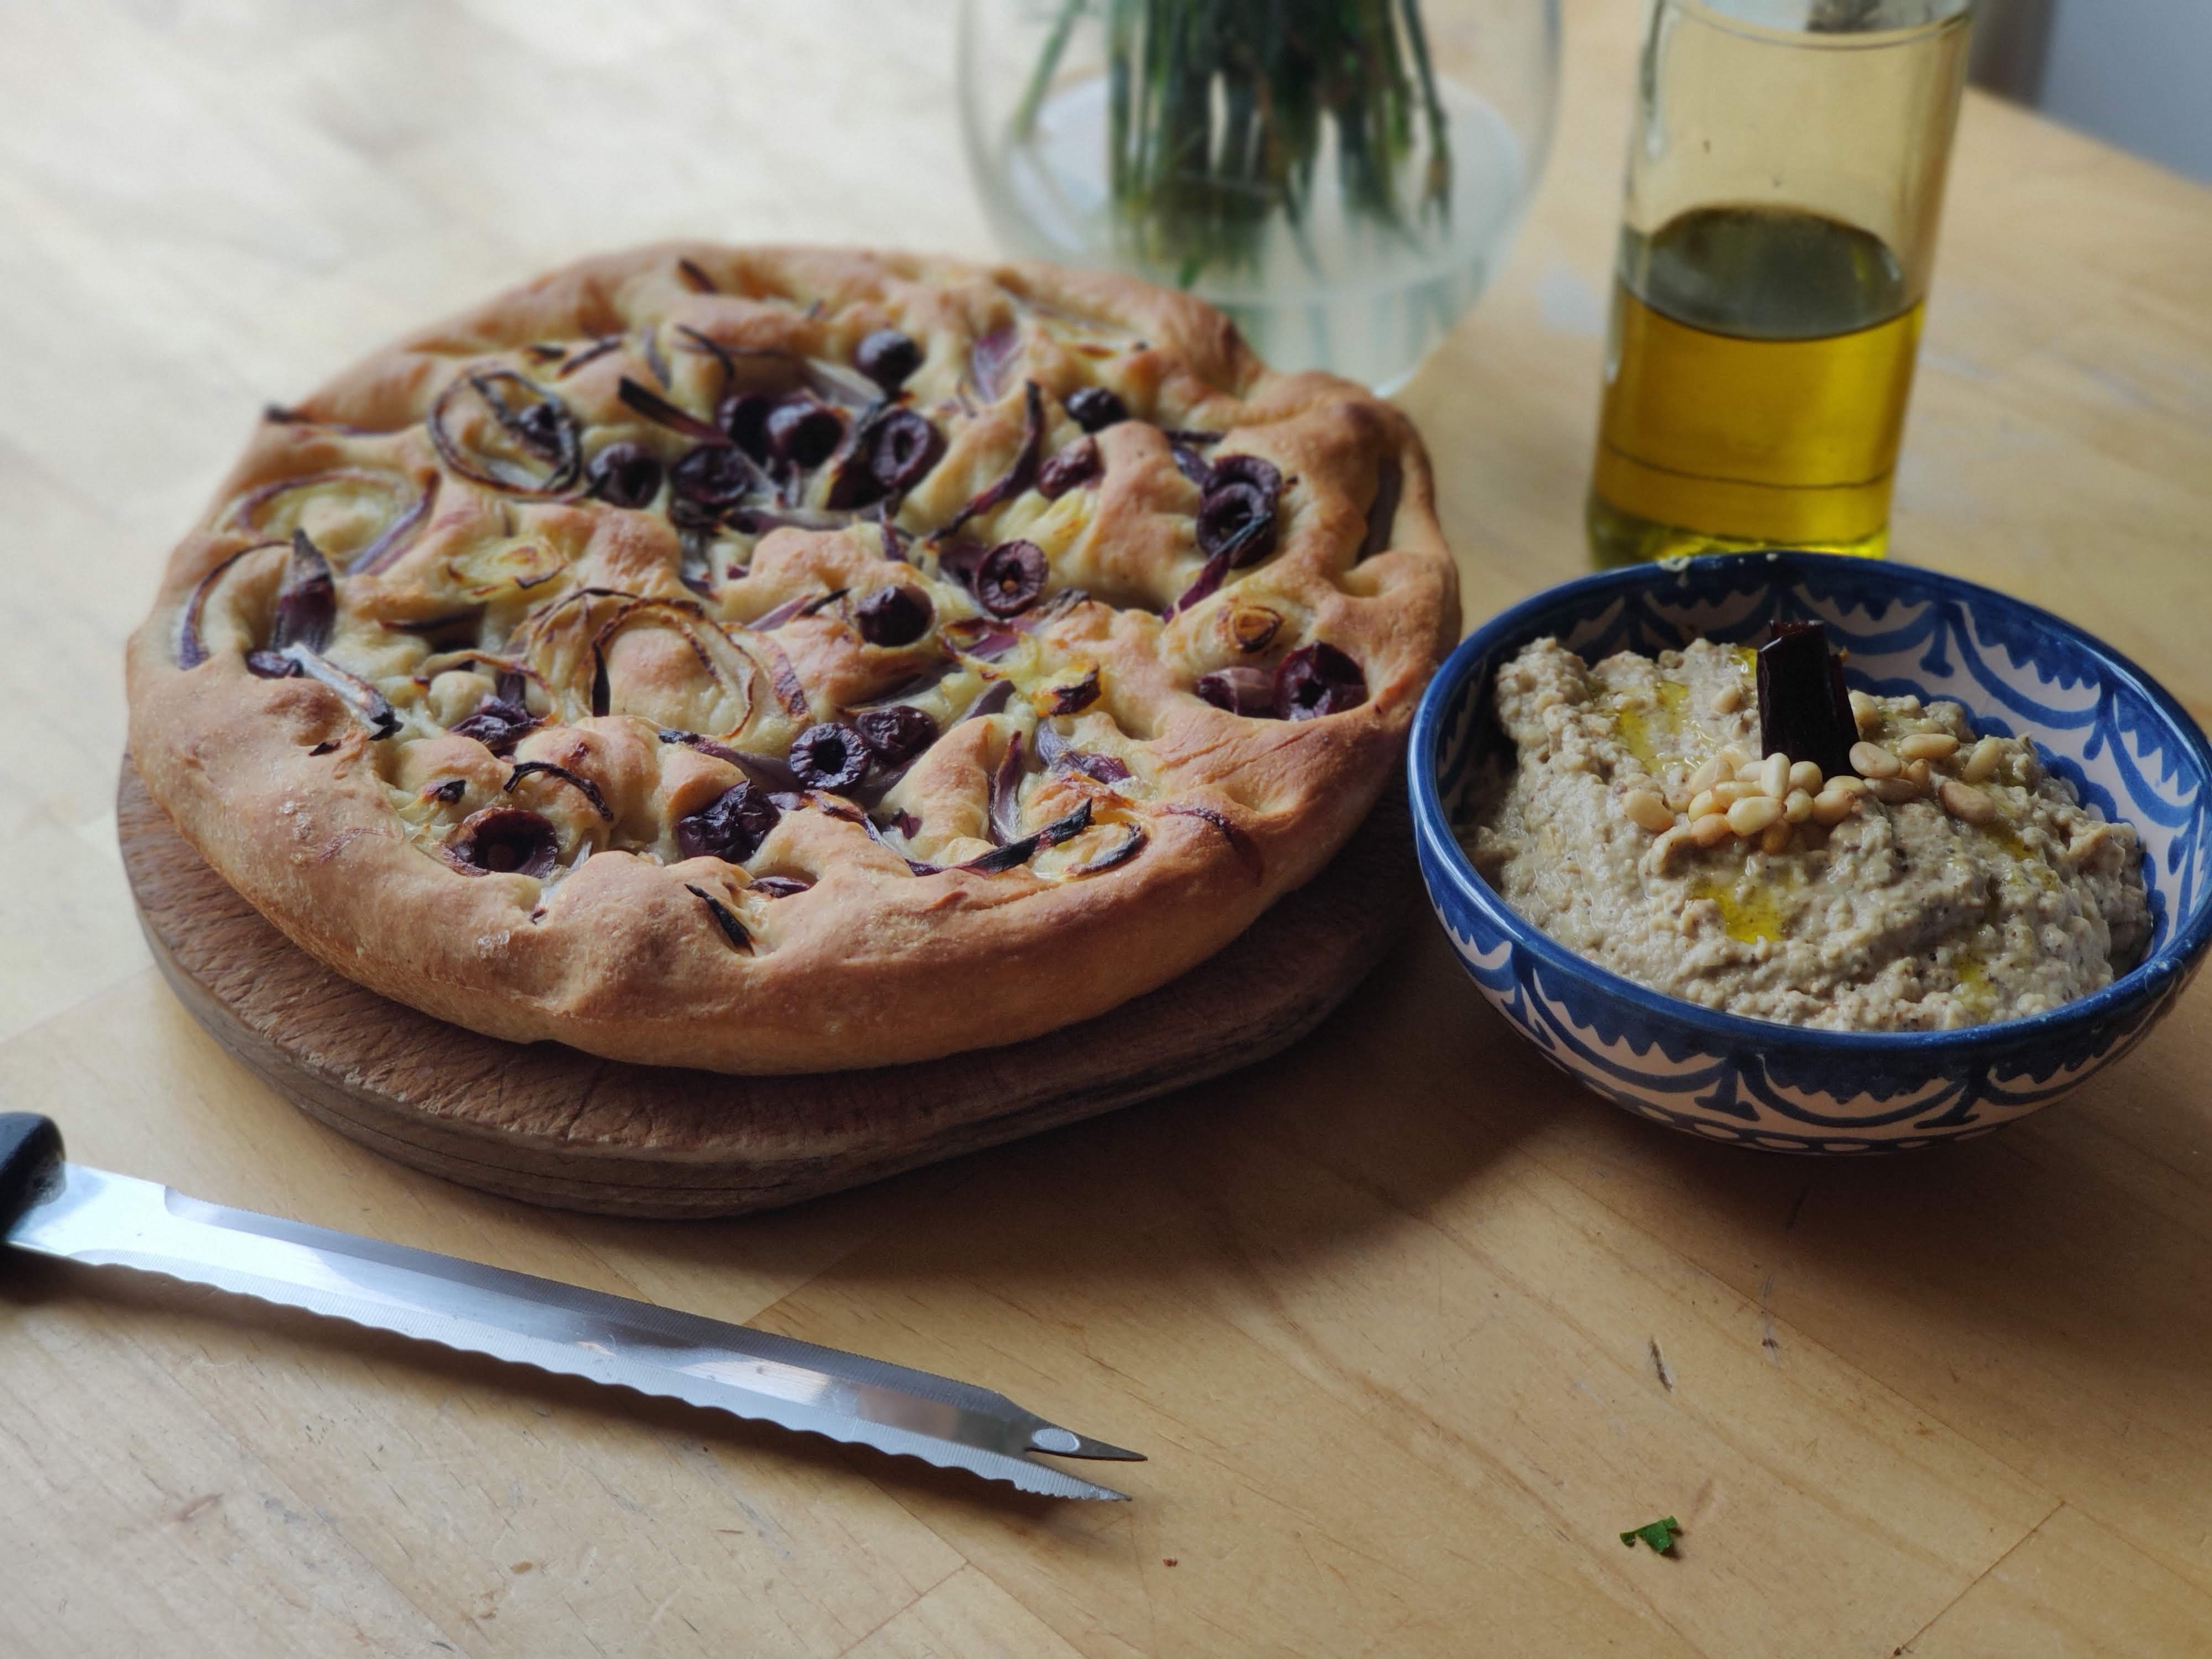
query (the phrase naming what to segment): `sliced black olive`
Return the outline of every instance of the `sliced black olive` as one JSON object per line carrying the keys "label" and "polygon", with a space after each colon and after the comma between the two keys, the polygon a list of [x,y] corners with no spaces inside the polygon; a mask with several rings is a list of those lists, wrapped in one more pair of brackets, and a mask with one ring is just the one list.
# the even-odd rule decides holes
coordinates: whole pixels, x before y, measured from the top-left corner
{"label": "sliced black olive", "polygon": [[1275,703],[1277,716],[1291,721],[1317,718],[1357,707],[1366,700],[1367,691],[1361,667],[1341,650],[1325,643],[1315,642],[1291,653],[1279,667],[1275,680]]}
{"label": "sliced black olive", "polygon": [[1204,492],[1196,525],[1198,545],[1209,556],[1228,550],[1233,568],[1257,562],[1273,550],[1276,538],[1276,514],[1282,487],[1281,472],[1274,465],[1254,455],[1225,455],[1212,465],[1201,484]]}
{"label": "sliced black olive", "polygon": [[1851,775],[1849,751],[1858,738],[1839,657],[1831,651],[1823,623],[1778,623],[1773,639],[1757,651],[1757,684],[1763,755],[1784,754],[1794,761],[1809,761],[1820,765],[1824,776]]}
{"label": "sliced black olive", "polygon": [[648,506],[659,492],[664,473],[662,464],[644,445],[632,441],[620,441],[606,446],[593,457],[586,472],[589,493],[618,507],[635,509]]}
{"label": "sliced black olive", "polygon": [[867,462],[870,474],[885,493],[903,494],[920,483],[945,453],[945,441],[934,424],[915,410],[899,410],[889,412],[877,422],[870,436]]}
{"label": "sliced black olive", "polygon": [[1035,604],[1042,593],[1049,570],[1046,556],[1036,543],[1013,539],[992,547],[975,567],[970,584],[978,603],[994,617],[1006,617],[1019,614]]}
{"label": "sliced black olive", "polygon": [[1087,435],[1045,460],[1040,471],[1036,484],[1037,491],[1048,499],[1056,499],[1072,490],[1097,478],[1101,471],[1101,456],[1096,439]]}
{"label": "sliced black olive", "polygon": [[1124,401],[1111,390],[1102,386],[1088,386],[1072,394],[1064,401],[1067,413],[1085,433],[1095,433],[1129,419]]}
{"label": "sliced black olive", "polygon": [[806,394],[795,394],[779,402],[767,415],[764,427],[769,451],[776,459],[807,470],[818,465],[834,453],[843,434],[844,422],[833,409]]}
{"label": "sliced black olive", "polygon": [[854,716],[852,723],[867,748],[879,763],[887,768],[902,765],[930,746],[939,735],[936,721],[924,710],[908,703],[861,712]]}
{"label": "sliced black olive", "polygon": [[775,398],[763,393],[738,393],[726,397],[716,410],[716,423],[732,442],[757,461],[766,462],[771,453],[767,425],[769,416],[778,404]]}
{"label": "sliced black olive", "polygon": [[755,469],[734,446],[716,444],[696,447],[678,460],[670,474],[671,484],[678,498],[717,513],[738,504],[755,490],[759,476]]}
{"label": "sliced black olive", "polygon": [[674,827],[676,843],[682,857],[711,856],[732,863],[741,863],[753,854],[780,819],[781,813],[766,794],[741,781],[699,811],[678,820]]}
{"label": "sliced black olive", "polygon": [[870,750],[860,733],[849,726],[836,722],[823,722],[807,728],[792,744],[787,760],[793,772],[805,786],[832,793],[851,789],[863,779],[869,765]]}
{"label": "sliced black olive", "polygon": [[860,341],[854,355],[854,366],[888,392],[896,392],[921,365],[923,355],[916,341],[897,329],[886,327],[872,331]]}
{"label": "sliced black olive", "polygon": [[542,878],[551,872],[558,861],[558,836],[551,822],[537,812],[514,807],[492,807],[477,812],[463,822],[447,845],[461,866],[485,872],[514,872]]}
{"label": "sliced black olive", "polygon": [[1276,678],[1256,667],[1233,665],[1200,675],[1194,690],[1202,700],[1226,711],[1249,717],[1267,717],[1276,713]]}
{"label": "sliced black olive", "polygon": [[871,645],[897,647],[910,644],[927,632],[933,617],[933,607],[928,596],[917,587],[903,584],[875,589],[854,606],[854,620],[861,637]]}

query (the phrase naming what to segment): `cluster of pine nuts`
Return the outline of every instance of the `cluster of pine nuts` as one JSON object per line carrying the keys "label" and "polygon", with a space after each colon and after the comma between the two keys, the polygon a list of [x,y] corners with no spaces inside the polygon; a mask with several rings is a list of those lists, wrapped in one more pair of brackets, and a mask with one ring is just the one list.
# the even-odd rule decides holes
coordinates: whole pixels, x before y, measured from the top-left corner
{"label": "cluster of pine nuts", "polygon": [[[1933,797],[1949,815],[1968,824],[1988,824],[1998,816],[1996,802],[1984,787],[2003,759],[2004,744],[1996,737],[1984,737],[1961,755],[1960,739],[1941,732],[1907,734],[1887,747],[1864,738],[1850,749],[1850,774],[1825,777],[1817,764],[1775,753],[1756,760],[1730,744],[1693,770],[1681,788],[1665,793],[1650,785],[1629,788],[1620,799],[1626,817],[1657,838],[1652,854],[1661,869],[1680,847],[1715,848],[1732,838],[1744,840],[1770,855],[1789,850],[1802,823],[1832,828],[1862,811],[1864,798],[1891,805]],[[1861,692],[1850,697],[1862,733],[1880,728],[1881,709]],[[1955,776],[1935,769],[1955,762]]]}

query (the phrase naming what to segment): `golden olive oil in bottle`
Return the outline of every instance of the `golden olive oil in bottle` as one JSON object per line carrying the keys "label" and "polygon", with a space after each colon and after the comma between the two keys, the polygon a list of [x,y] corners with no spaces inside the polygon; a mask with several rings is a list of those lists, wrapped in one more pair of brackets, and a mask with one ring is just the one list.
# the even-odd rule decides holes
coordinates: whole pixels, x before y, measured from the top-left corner
{"label": "golden olive oil in bottle", "polygon": [[1703,552],[1780,546],[1882,556],[1968,40],[1969,0],[1656,0],[1644,53],[1587,521],[1594,559],[1602,566]]}

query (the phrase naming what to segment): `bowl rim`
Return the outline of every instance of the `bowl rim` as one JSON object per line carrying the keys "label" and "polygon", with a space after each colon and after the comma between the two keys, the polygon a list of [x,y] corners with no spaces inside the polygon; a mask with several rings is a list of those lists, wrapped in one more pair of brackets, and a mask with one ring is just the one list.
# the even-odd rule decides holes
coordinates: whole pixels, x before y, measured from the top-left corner
{"label": "bowl rim", "polygon": [[1414,714],[1407,760],[1408,786],[1425,878],[1441,878],[1520,950],[1549,969],[1583,981],[1656,1018],[1697,1031],[1715,1048],[1844,1052],[1871,1060],[1886,1056],[1928,1063],[1985,1050],[2060,1044],[2165,992],[2212,944],[2212,882],[2200,893],[2192,915],[2173,920],[2165,941],[2128,973],[2090,994],[2022,1018],[1934,1031],[1857,1031],[1804,1026],[1718,1011],[1647,987],[1572,951],[1522,918],[1479,876],[1456,839],[1437,785],[1435,757],[1443,727],[1477,662],[1564,601],[1674,583],[1693,572],[1723,580],[1727,572],[1755,565],[1781,581],[1792,571],[1840,568],[1878,582],[1898,576],[1900,599],[1912,591],[1999,605],[2076,641],[2168,719],[2191,751],[2204,788],[2212,789],[2212,744],[2190,712],[2147,671],[2086,629],[2032,602],[1930,568],[1838,555],[1777,550],[1710,555],[1592,573],[1553,585],[1494,615],[1469,633],[1434,674]]}

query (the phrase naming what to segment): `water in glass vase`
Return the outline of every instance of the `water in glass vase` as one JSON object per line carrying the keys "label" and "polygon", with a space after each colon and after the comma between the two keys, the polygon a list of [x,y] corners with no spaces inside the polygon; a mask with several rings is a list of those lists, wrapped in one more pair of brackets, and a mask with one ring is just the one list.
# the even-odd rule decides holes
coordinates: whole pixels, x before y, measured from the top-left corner
{"label": "water in glass vase", "polygon": [[1878,556],[1886,553],[1892,488],[1923,315],[1893,252],[1874,234],[1829,217],[1789,208],[1717,206],[1686,212],[1650,237],[1624,229],[1589,527],[1596,560],[1606,565],[1712,550],[1784,546]]}
{"label": "water in glass vase", "polygon": [[[1486,286],[1510,239],[1531,179],[1519,137],[1492,104],[1446,81],[1437,88],[1449,149],[1449,188],[1440,200],[1382,219],[1330,189],[1310,189],[1297,216],[1278,209],[1252,228],[1231,258],[1150,248],[1116,204],[1103,157],[1109,154],[1109,78],[1102,75],[1061,85],[1040,101],[1027,127],[1006,137],[998,167],[1027,252],[1066,263],[1113,265],[1169,287],[1183,287],[1230,313],[1259,355],[1278,368],[1323,367],[1387,392],[1403,381],[1428,348],[1458,320]],[[1434,152],[1418,137],[1395,167],[1402,203],[1421,204]],[[1340,134],[1325,121],[1310,176],[1323,182],[1340,174]]]}

